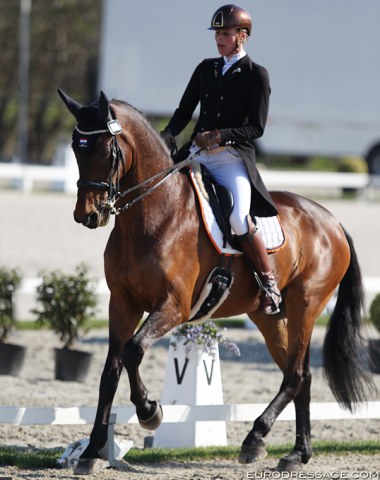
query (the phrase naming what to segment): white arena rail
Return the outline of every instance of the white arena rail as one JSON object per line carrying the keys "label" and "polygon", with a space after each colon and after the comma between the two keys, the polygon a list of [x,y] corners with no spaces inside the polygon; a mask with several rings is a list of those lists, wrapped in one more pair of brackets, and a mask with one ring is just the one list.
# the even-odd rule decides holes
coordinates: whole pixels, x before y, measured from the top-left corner
{"label": "white arena rail", "polygon": [[[30,407],[0,406],[0,424],[29,425],[74,425],[93,424],[95,417],[96,407]],[[216,421],[237,422],[252,421],[262,413],[268,404],[263,402],[256,404],[195,405],[163,405],[164,418],[163,423],[183,423],[201,421]],[[358,404],[356,410],[352,413],[342,408],[335,402],[310,403],[310,410],[311,420],[341,420],[380,419],[380,401],[371,402]],[[138,424],[134,406],[119,407],[117,406],[112,409],[112,413],[116,415],[116,424]],[[283,421],[295,421],[294,405],[288,405],[276,420]]]}
{"label": "white arena rail", "polygon": [[[18,320],[31,320],[35,317],[31,314],[31,309],[36,307],[36,289],[43,279],[40,278],[23,278],[19,287],[15,293],[14,299],[15,309],[15,315]],[[108,318],[108,313],[109,291],[105,279],[100,279],[97,284],[96,293],[98,297],[98,309],[96,314],[96,318],[103,319]],[[380,292],[380,277],[364,277],[364,286],[366,293],[366,298],[367,306],[368,308],[375,295]],[[335,302],[334,297],[331,301],[331,306]]]}
{"label": "white arena rail", "polygon": [[[35,165],[27,165],[15,163],[6,163],[0,162],[0,182],[6,181],[11,183],[25,192],[30,192],[34,190],[37,184],[42,182],[47,184],[48,188],[52,188],[52,184],[57,183],[61,184],[60,189],[67,193],[75,193],[78,173],[75,158],[70,147],[65,147],[58,164],[49,166]],[[349,188],[361,190],[378,188],[380,184],[380,176],[371,176],[365,173],[361,173],[302,171],[273,171],[262,168],[260,172],[266,185],[271,189],[283,188],[288,189],[338,189]]]}
{"label": "white arena rail", "polygon": [[[163,405],[164,418],[163,424],[180,423],[189,425],[195,422],[240,422],[247,421],[251,422],[261,414],[267,406],[266,403],[254,404],[199,405]],[[0,424],[27,425],[74,425],[93,424],[96,412],[96,407],[26,407],[0,406]],[[326,402],[324,403],[311,403],[310,408],[311,420],[338,420],[347,419],[352,420],[375,419],[380,419],[380,402],[371,402],[358,404],[354,413],[342,409],[336,402]],[[106,461],[101,468],[116,465],[115,460],[124,456],[134,443],[129,440],[118,442],[114,439],[114,424],[134,424],[139,423],[133,406],[126,407],[114,407],[110,416],[110,422],[108,428],[108,441],[103,453]],[[293,421],[295,417],[294,406],[288,405],[280,415],[277,420],[288,421]],[[77,450],[79,441],[68,446],[63,455],[63,458],[69,449],[73,457],[78,458],[81,453]]]}
{"label": "white arena rail", "polygon": [[25,165],[10,163],[0,163],[0,180],[2,181],[6,180],[26,193],[32,192],[36,187],[37,183],[43,183],[48,185],[49,189],[52,189],[52,184],[60,184],[58,188],[66,193],[75,193],[77,189],[76,187],[77,173],[64,166]]}
{"label": "white arena rail", "polygon": [[286,188],[299,188],[306,189],[310,188],[329,189],[333,188],[338,189],[346,188],[363,189],[370,185],[370,176],[365,173],[330,172],[306,171],[280,171],[260,170],[260,173],[266,185],[271,189],[283,187]]}
{"label": "white arena rail", "polygon": [[53,165],[35,165],[15,163],[6,163],[0,162],[0,183],[5,181],[27,193],[32,191],[41,183],[46,184],[48,189],[61,190],[69,194],[75,194],[77,189],[76,184],[78,176],[78,171],[75,156],[70,145],[63,144],[58,147],[53,160]]}

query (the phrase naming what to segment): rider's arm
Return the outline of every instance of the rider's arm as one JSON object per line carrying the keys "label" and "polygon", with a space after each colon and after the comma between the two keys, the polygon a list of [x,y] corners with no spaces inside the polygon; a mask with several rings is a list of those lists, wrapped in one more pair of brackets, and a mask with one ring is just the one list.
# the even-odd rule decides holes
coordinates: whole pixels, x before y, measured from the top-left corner
{"label": "rider's arm", "polygon": [[[270,91],[269,76],[267,70],[260,66],[252,77],[249,106],[249,110],[247,118],[247,122],[243,125],[231,128],[221,128],[221,143],[224,144],[228,143],[237,144],[242,143],[259,138],[263,135],[267,120],[268,115]],[[239,108],[239,104],[235,107]]]}

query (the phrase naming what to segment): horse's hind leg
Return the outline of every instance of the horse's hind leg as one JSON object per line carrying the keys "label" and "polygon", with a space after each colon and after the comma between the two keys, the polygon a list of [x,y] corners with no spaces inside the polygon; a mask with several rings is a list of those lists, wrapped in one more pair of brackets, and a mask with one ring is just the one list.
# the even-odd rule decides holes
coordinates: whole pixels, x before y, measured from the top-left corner
{"label": "horse's hind leg", "polygon": [[255,420],[253,428],[243,442],[238,462],[245,463],[251,463],[265,457],[266,452],[264,439],[271,429],[278,416],[282,411],[293,399],[296,403],[297,423],[297,434],[301,435],[297,439],[293,457],[285,457],[284,461],[279,464],[279,469],[293,470],[298,470],[302,463],[306,463],[310,457],[310,424],[309,415],[310,385],[311,379],[309,369],[309,357],[308,352],[313,322],[310,316],[308,321],[301,315],[303,321],[294,329],[281,320],[270,319],[263,317],[256,316],[255,321],[264,336],[270,353],[285,375],[279,392],[261,415]]}
{"label": "horse's hind leg", "polygon": [[305,356],[302,380],[300,391],[295,397],[294,400],[296,416],[296,442],[292,453],[281,459],[277,467],[277,471],[294,471],[302,468],[302,464],[306,464],[312,456],[311,435],[310,412],[310,390],[311,384],[310,361],[310,344]]}

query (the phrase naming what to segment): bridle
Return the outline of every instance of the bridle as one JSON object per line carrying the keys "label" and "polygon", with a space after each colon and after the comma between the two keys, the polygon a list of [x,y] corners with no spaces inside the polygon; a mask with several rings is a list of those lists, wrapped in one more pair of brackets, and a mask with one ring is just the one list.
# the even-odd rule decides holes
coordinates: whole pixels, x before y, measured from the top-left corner
{"label": "bridle", "polygon": [[[77,189],[94,189],[108,192],[108,198],[113,198],[117,196],[119,191],[119,166],[122,162],[124,172],[126,168],[125,163],[125,158],[114,133],[111,140],[111,167],[107,182],[101,182],[90,180],[80,178],[77,182]],[[92,135],[109,132],[108,129],[86,132],[79,130],[77,126],[76,129],[80,134]],[[116,173],[116,181],[114,184],[113,179]]]}
{"label": "bridle", "polygon": [[[122,131],[121,125],[117,119],[113,119],[107,122],[107,129],[88,131],[80,130],[77,125],[75,129],[81,134],[86,135],[98,135],[104,133],[109,133],[112,135],[111,144],[111,157],[112,159],[110,172],[108,177],[108,181],[103,182],[81,179],[77,180],[77,189],[94,189],[108,192],[108,197],[101,205],[103,209],[109,210],[111,214],[118,215],[131,207],[136,203],[151,193],[163,183],[169,179],[172,175],[191,163],[193,159],[201,153],[201,148],[186,159],[169,167],[136,185],[126,190],[120,192],[120,186],[119,167],[121,162],[124,173],[126,169],[125,157],[117,141],[117,137]],[[132,200],[121,207],[116,207],[117,201],[135,191],[150,184],[162,175],[164,177],[144,192]],[[116,173],[116,179],[115,183],[112,181]]]}

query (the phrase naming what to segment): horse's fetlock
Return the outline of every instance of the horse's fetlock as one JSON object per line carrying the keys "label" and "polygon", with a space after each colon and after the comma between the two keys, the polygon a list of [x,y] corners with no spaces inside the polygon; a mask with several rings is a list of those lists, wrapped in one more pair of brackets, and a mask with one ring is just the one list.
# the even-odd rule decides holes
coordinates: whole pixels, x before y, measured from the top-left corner
{"label": "horse's fetlock", "polygon": [[250,446],[265,447],[266,445],[265,441],[263,440],[262,435],[257,432],[254,429],[249,432],[242,445],[246,446]]}
{"label": "horse's fetlock", "polygon": [[273,423],[273,422],[265,417],[259,417],[259,418],[255,420],[253,429],[254,435],[255,433],[256,442],[263,441],[262,438],[266,436],[270,431],[272,427]]}
{"label": "horse's fetlock", "polygon": [[312,457],[313,453],[313,451],[311,447],[309,446],[305,448],[304,448],[301,454],[301,461],[303,464],[307,464],[311,457]]}
{"label": "horse's fetlock", "polygon": [[136,409],[136,413],[139,419],[146,420],[150,418],[156,413],[157,409],[157,402],[153,401],[146,400],[143,404],[137,406]]}

